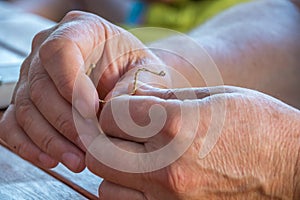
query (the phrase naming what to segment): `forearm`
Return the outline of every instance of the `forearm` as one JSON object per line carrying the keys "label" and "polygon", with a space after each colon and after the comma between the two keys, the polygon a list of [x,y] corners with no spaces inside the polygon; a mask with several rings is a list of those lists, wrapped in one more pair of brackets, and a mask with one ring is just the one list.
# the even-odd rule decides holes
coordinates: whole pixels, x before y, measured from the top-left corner
{"label": "forearm", "polygon": [[[208,53],[213,59],[220,71],[225,84],[245,87],[258,90],[276,97],[296,107],[300,108],[300,81],[299,77],[300,71],[299,60],[300,44],[300,18],[299,9],[292,2],[281,0],[262,0],[238,6],[226,11],[190,33],[190,36],[198,42]],[[165,61],[189,79],[193,86],[201,86],[205,85],[204,80],[198,76],[191,76],[195,70],[182,61],[178,61],[175,56],[161,52],[159,55]],[[182,52],[186,51],[189,55],[194,54],[195,60],[202,58],[196,53],[190,51],[189,46],[180,45]],[[173,44],[177,41],[173,41]]]}

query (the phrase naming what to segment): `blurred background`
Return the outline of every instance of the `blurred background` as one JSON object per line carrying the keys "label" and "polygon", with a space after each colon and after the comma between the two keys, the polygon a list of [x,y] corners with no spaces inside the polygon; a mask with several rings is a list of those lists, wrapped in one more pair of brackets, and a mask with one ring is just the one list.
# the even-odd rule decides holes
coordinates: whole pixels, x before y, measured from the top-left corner
{"label": "blurred background", "polygon": [[14,5],[28,12],[34,13],[57,22],[70,10],[81,10],[94,13],[116,24],[124,26],[152,26],[169,28],[180,31],[187,31],[196,26],[204,22],[221,11],[230,7],[238,3],[249,1],[250,0],[3,0],[11,2]]}
{"label": "blurred background", "polygon": [[[0,108],[4,108],[9,104],[13,90],[18,79],[21,64],[30,51],[31,47],[31,42],[35,34],[42,30],[50,27],[63,18],[66,13],[72,10],[80,10],[94,13],[104,18],[113,23],[128,29],[144,26],[149,27],[161,27],[176,30],[174,31],[186,32],[208,20],[222,11],[232,6],[250,0],[0,0]],[[156,31],[141,35],[137,38],[146,43],[166,36],[164,31],[160,32]]]}

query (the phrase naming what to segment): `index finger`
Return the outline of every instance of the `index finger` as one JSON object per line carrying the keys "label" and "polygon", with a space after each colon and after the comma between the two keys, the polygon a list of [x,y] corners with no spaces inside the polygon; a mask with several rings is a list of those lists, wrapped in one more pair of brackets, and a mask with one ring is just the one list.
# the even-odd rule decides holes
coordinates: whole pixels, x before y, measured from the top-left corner
{"label": "index finger", "polygon": [[[39,52],[39,57],[42,65],[50,76],[61,96],[65,98],[70,103],[72,103],[72,95],[75,82],[78,81],[79,88],[78,92],[80,93],[79,97],[75,103],[75,106],[83,116],[95,115],[95,108],[98,109],[98,98],[91,94],[94,94],[95,88],[90,87],[90,84],[87,84],[89,77],[85,75],[86,69],[91,63],[95,63],[101,56],[101,52],[95,52],[94,51],[97,44],[105,38],[105,31],[99,28],[102,24],[99,18],[93,15],[80,12],[71,12],[65,17],[57,28],[47,39],[41,46]],[[101,51],[101,49],[97,47],[97,51]]]}

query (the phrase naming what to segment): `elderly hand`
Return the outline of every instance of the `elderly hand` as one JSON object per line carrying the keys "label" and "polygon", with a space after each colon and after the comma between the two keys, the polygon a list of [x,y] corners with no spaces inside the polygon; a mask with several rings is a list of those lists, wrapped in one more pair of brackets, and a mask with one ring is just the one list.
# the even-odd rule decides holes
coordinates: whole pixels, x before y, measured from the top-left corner
{"label": "elderly hand", "polygon": [[[25,159],[37,165],[44,167],[55,167],[59,161],[76,173],[84,169],[85,165],[84,156],[85,147],[79,137],[73,119],[73,114],[79,115],[88,124],[89,119],[94,118],[99,108],[99,98],[103,99],[112,89],[123,74],[133,68],[139,66],[156,64],[156,66],[162,63],[151,52],[146,49],[141,42],[129,33],[97,16],[81,12],[70,12],[57,26],[41,32],[35,36],[32,45],[32,52],[23,63],[19,81],[15,89],[11,104],[0,122],[0,138],[15,152]],[[119,83],[118,93],[127,93],[129,82],[133,80],[133,75]],[[95,66],[90,78],[86,74],[90,66]],[[74,87],[76,87],[76,99],[74,95]],[[72,112],[72,103],[76,109]]]}
{"label": "elderly hand", "polygon": [[172,90],[152,88],[148,86],[138,90],[138,96],[124,97],[115,98],[104,106],[100,118],[100,125],[105,134],[100,134],[89,147],[87,157],[87,165],[90,170],[104,179],[99,189],[100,198],[105,199],[266,199],[274,198],[283,199],[297,199],[299,195],[299,180],[300,115],[299,111],[273,98],[258,92],[234,87],[221,87],[178,89]]}

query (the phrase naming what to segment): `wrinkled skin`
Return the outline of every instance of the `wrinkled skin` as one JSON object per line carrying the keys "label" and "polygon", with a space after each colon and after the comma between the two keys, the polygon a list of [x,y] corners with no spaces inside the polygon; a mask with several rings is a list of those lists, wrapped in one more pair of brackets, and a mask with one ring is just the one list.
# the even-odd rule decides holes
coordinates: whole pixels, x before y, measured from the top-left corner
{"label": "wrinkled skin", "polygon": [[[142,43],[129,33],[97,16],[81,12],[70,12],[57,26],[41,32],[35,36],[32,45],[32,51],[22,65],[20,78],[14,92],[12,101],[1,121],[0,138],[15,152],[25,159],[37,165],[48,168],[55,167],[60,161],[74,172],[79,172],[85,168],[84,153],[86,149],[79,137],[73,119],[72,102],[84,121],[96,117],[96,113],[99,109],[98,98],[104,99],[124,73],[137,66],[144,65],[150,67],[154,64],[161,65],[161,61],[149,51],[145,49]],[[128,78],[124,77],[123,82],[120,82],[116,93],[128,93],[128,85],[132,83],[134,71],[128,73]],[[97,64],[90,78],[85,73],[91,64]],[[75,83],[79,83],[78,96],[75,100],[72,95]],[[97,91],[92,83],[91,78],[96,83]],[[122,42],[125,38],[127,42]]]}
{"label": "wrinkled skin", "polygon": [[[168,116],[164,127],[158,134],[147,139],[136,138],[128,135],[115,123],[118,119],[113,116],[112,102],[104,106],[100,119],[100,123],[103,130],[117,146],[131,152],[142,152],[147,153],[157,150],[165,145],[177,135],[182,125],[193,129],[196,117],[184,115],[186,124],[182,124],[180,108],[186,108],[193,112],[197,107],[200,118],[195,138],[189,148],[180,158],[170,165],[154,172],[144,173],[128,173],[116,170],[114,166],[106,166],[97,155],[104,151],[108,154],[113,150],[106,145],[102,146],[104,138],[100,137],[90,146],[87,158],[87,165],[90,170],[105,179],[99,189],[100,199],[161,199],[293,199],[297,199],[296,192],[299,191],[299,186],[294,176],[299,168],[297,161],[300,146],[299,139],[300,115],[299,111],[273,98],[258,92],[234,87],[225,87],[223,94],[222,87],[204,88],[171,90],[146,87],[138,91],[138,96],[128,97],[121,97],[113,100],[115,107],[129,100],[132,106],[128,108],[135,123],[143,126],[150,123],[148,114],[150,106],[159,104],[165,109]],[[204,145],[205,137],[211,138],[213,134],[219,136],[216,144],[206,157],[200,158],[199,154]],[[183,101],[175,97],[179,94],[185,95],[189,93],[196,93],[198,99]],[[139,165],[148,169],[146,165],[155,162],[155,157],[153,162],[142,163],[138,158],[135,162],[131,160],[132,166]],[[213,119],[213,112],[217,112],[218,116],[222,116],[222,109],[212,110],[214,108],[225,108],[225,121],[218,117]],[[120,156],[113,154],[110,159],[119,158],[118,162],[129,161],[126,154]],[[181,141],[189,139],[191,132],[187,131]],[[211,134],[207,132],[208,128],[215,128]],[[219,121],[223,126],[218,129]]]}
{"label": "wrinkled skin", "polygon": [[[107,199],[229,199],[297,198],[299,194],[299,163],[297,159],[299,151],[299,111],[263,94],[239,88],[227,87],[224,94],[219,88],[212,88],[213,94],[209,98],[207,90],[202,88],[178,90],[179,93],[196,93],[198,98],[188,101],[178,100],[172,93],[177,91],[150,88],[140,89],[135,97],[122,96],[105,104],[102,111],[98,103],[98,98],[110,100],[111,96],[130,92],[135,67],[146,66],[156,71],[161,70],[162,62],[150,52],[134,37],[121,29],[94,15],[78,12],[70,12],[57,26],[40,33],[34,39],[31,53],[22,66],[21,75],[10,106],[0,121],[0,137],[11,149],[22,157],[39,166],[50,168],[61,162],[74,172],[79,172],[87,165],[91,171],[105,179],[99,190],[100,198]],[[156,171],[147,173],[125,173],[106,166],[97,159],[97,155],[111,150],[96,144],[102,142],[103,134],[98,135],[95,141],[83,142],[79,136],[73,120],[74,114],[85,123],[95,119],[97,111],[100,115],[100,124],[103,130],[112,140],[116,144],[127,150],[135,152],[150,152],[161,148],[173,139],[182,125],[180,111],[181,107],[199,112],[200,121],[190,116],[184,120],[198,125],[195,139],[188,134],[180,140],[192,139],[192,144],[182,156],[170,165]],[[122,105],[128,98],[133,106],[130,110],[132,117],[137,124],[144,126],[149,123],[148,111],[151,105],[157,104],[166,109],[167,120],[161,132],[150,138],[137,138],[126,135],[115,123],[110,106],[114,100],[115,105]],[[214,112],[210,108],[218,108],[225,103],[226,116],[220,132],[216,132],[219,136],[216,144],[206,157],[199,158],[209,128],[214,128],[210,122]],[[140,80],[144,82],[154,82],[168,86],[168,81],[159,83],[159,79],[141,75]],[[90,78],[84,74],[92,62],[97,64]],[[78,98],[73,97],[75,83],[79,83]],[[146,169],[140,161],[130,163]],[[106,41],[118,35],[117,39]],[[85,159],[85,154],[88,147],[89,151]],[[189,123],[184,123],[185,127],[189,127]],[[76,109],[72,111],[72,103]],[[115,93],[110,93],[114,87]]]}

